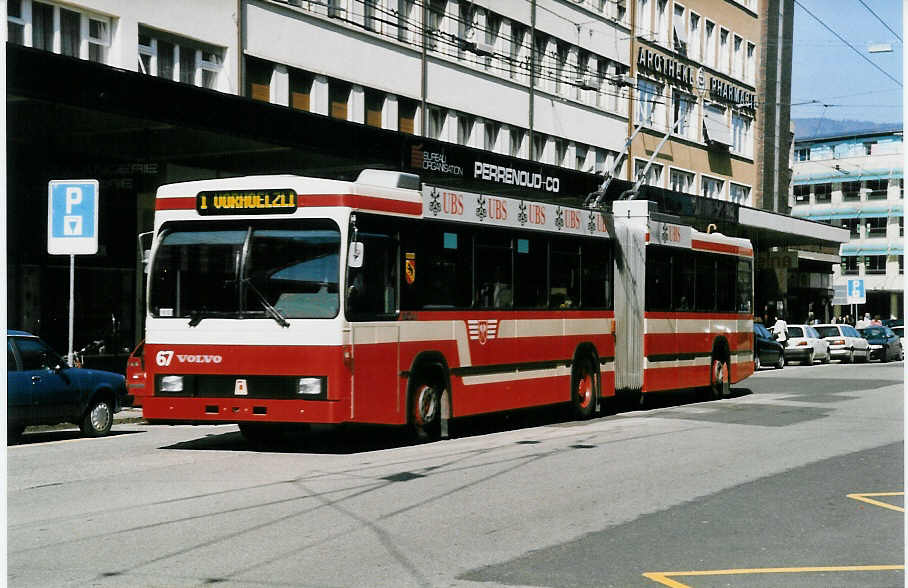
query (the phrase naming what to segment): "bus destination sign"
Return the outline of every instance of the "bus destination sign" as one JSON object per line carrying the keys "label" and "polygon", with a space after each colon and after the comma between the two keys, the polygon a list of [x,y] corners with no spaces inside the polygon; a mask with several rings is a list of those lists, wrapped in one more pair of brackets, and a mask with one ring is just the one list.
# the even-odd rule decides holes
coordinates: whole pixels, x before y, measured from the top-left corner
{"label": "bus destination sign", "polygon": [[281,190],[239,190],[205,191],[197,193],[196,210],[201,215],[260,214],[290,214],[297,210],[297,196],[294,190],[283,189]]}

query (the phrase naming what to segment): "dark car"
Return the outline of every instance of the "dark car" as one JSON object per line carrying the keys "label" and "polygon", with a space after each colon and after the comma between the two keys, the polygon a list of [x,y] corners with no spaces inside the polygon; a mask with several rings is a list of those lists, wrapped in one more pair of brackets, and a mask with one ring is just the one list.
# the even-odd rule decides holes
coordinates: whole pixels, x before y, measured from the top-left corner
{"label": "dark car", "polygon": [[870,359],[880,359],[881,362],[887,362],[891,360],[899,360],[902,356],[902,350],[900,338],[888,326],[871,326],[859,330],[861,335],[870,343]]}
{"label": "dark car", "polygon": [[779,369],[783,368],[785,364],[784,348],[762,324],[758,323],[754,323],[754,334],[755,338],[754,347],[754,358],[755,370],[759,370],[762,365],[771,365]]}
{"label": "dark car", "polygon": [[69,367],[57,353],[38,337],[26,332],[10,330],[8,334],[8,349],[7,366],[8,442],[16,441],[27,425],[49,425],[65,422],[78,424],[83,434],[92,437],[104,436],[110,432],[114,415],[126,401],[125,378],[119,374],[97,370]]}

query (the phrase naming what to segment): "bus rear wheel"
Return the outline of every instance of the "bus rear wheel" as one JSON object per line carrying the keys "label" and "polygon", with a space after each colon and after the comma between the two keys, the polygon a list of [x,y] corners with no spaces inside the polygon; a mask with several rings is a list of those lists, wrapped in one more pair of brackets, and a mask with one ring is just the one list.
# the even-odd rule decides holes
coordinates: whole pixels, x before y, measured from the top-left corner
{"label": "bus rear wheel", "polygon": [[728,362],[724,357],[713,357],[711,362],[710,383],[710,392],[713,399],[719,399],[728,396],[730,393],[729,367]]}
{"label": "bus rear wheel", "polygon": [[440,439],[441,433],[442,398],[444,397],[444,386],[431,380],[425,376],[417,376],[412,383],[409,402],[409,425],[413,436],[419,441],[432,441]]}
{"label": "bus rear wheel", "polygon": [[596,400],[598,396],[598,377],[592,359],[584,358],[577,361],[572,372],[572,389],[571,400],[573,416],[577,419],[582,420],[590,418],[595,410]]}

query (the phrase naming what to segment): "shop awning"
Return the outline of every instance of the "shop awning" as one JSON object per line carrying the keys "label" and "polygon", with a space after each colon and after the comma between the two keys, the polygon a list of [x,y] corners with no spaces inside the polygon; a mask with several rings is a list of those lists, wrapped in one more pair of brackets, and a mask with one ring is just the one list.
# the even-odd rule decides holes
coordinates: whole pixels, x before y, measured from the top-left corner
{"label": "shop awning", "polygon": [[703,124],[705,137],[708,142],[720,144],[727,146],[732,146],[732,138],[730,129],[725,119],[725,115],[707,107],[703,111]]}
{"label": "shop awning", "polygon": [[889,244],[885,243],[875,244],[850,243],[841,245],[840,256],[857,256],[880,255],[902,255],[904,249],[903,244],[897,243]]}

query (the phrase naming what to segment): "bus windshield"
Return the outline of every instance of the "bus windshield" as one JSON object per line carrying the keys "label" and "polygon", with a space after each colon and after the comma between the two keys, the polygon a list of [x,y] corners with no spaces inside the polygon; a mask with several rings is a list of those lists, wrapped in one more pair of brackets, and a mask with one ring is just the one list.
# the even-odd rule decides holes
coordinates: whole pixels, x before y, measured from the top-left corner
{"label": "bus windshield", "polygon": [[194,325],[204,318],[251,318],[270,317],[286,327],[286,318],[333,318],[339,311],[339,289],[340,231],[331,220],[308,220],[276,225],[223,224],[215,226],[198,224],[174,227],[164,232],[154,258],[150,274],[149,308],[152,316],[164,318],[189,318]]}

